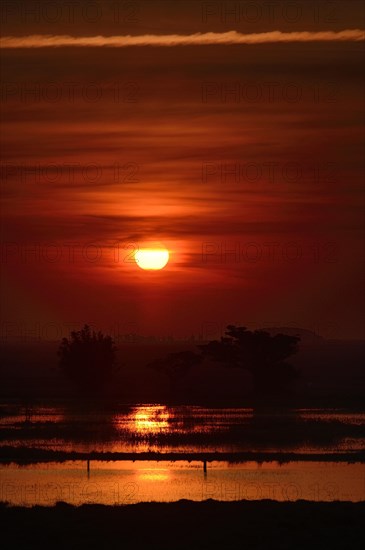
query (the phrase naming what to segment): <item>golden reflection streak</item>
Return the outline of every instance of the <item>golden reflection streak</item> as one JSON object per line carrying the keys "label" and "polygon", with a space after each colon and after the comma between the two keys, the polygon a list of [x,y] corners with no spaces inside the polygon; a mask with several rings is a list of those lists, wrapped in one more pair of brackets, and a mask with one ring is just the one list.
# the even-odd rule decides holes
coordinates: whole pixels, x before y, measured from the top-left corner
{"label": "golden reflection streak", "polygon": [[165,406],[158,405],[156,406],[142,406],[137,408],[132,414],[132,424],[131,428],[135,431],[145,433],[152,433],[156,432],[167,431],[169,427],[169,422],[170,414]]}

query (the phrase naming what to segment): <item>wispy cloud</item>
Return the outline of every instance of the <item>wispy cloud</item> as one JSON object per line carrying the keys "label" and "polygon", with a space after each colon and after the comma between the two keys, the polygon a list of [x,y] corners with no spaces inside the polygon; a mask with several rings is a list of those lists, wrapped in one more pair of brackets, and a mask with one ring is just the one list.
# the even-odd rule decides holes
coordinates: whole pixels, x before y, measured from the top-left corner
{"label": "wispy cloud", "polygon": [[210,32],[206,33],[197,33],[189,35],[141,35],[109,36],[96,36],[80,37],[65,35],[33,35],[17,37],[11,36],[5,36],[0,39],[0,46],[7,49],[16,48],[76,47],[116,47],[151,46],[166,47],[179,46],[244,44],[248,45],[270,43],[311,42],[328,42],[349,41],[356,42],[365,40],[365,31],[360,29],[351,29],[337,32],[332,31],[304,32],[288,32],[274,31],[262,33],[245,34],[232,31],[221,33]]}

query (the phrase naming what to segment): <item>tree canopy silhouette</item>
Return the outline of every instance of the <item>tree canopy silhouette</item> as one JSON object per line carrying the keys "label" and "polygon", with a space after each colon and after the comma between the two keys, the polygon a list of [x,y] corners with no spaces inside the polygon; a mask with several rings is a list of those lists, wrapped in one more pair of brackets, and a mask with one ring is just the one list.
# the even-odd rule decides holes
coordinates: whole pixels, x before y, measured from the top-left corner
{"label": "tree canopy silhouette", "polygon": [[111,336],[105,335],[101,332],[92,331],[87,324],[79,331],[75,331],[71,332],[70,338],[63,338],[58,350],[59,361],[59,365],[61,369],[78,387],[80,391],[88,392],[93,391],[102,391],[107,381],[110,380],[116,369],[116,353],[117,349]]}
{"label": "tree canopy silhouette", "polygon": [[285,390],[294,379],[298,377],[296,369],[284,360],[298,351],[299,337],[280,334],[273,336],[263,330],[250,331],[245,327],[239,327],[232,325],[228,325],[224,336],[219,340],[212,341],[207,344],[198,346],[202,351],[204,356],[227,366],[245,369],[252,374],[254,390],[256,394],[271,394]]}

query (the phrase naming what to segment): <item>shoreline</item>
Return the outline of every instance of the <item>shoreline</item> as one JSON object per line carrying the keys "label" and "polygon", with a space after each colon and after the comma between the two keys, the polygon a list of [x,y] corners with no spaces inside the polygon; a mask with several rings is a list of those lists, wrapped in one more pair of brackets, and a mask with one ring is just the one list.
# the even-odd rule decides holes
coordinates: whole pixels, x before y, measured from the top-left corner
{"label": "shoreline", "polygon": [[363,520],[365,513],[365,502],[356,503],[346,502],[313,502],[300,500],[296,502],[278,502],[270,500],[225,502],[210,500],[199,502],[182,500],[172,503],[162,503],[156,502],[111,506],[92,504],[84,504],[78,507],[59,502],[53,507],[35,506],[31,508],[15,507],[0,503],[0,516],[3,520],[2,541],[9,543],[3,548],[52,548],[112,548],[117,544],[124,548],[172,549],[248,548],[257,550],[276,549],[286,550],[314,548],[349,549],[361,548],[364,537]]}
{"label": "shoreline", "polygon": [[2,446],[0,450],[0,464],[34,464],[42,462],[60,462],[81,460],[114,461],[196,461],[207,462],[218,461],[234,463],[245,462],[274,462],[283,463],[303,461],[316,462],[332,462],[365,463],[365,450],[340,453],[308,453],[286,452],[192,452],[133,452],[102,452],[96,451],[88,452],[66,451],[57,451],[37,448]]}

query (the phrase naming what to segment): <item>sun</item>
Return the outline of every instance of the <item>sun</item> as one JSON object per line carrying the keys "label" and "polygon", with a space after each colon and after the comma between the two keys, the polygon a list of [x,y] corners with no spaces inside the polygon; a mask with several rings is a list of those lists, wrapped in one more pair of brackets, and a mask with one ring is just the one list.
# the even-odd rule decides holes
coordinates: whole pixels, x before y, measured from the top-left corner
{"label": "sun", "polygon": [[142,248],[137,251],[134,256],[136,262],[139,267],[144,270],[160,270],[164,268],[167,264],[169,260],[169,250],[162,248]]}

